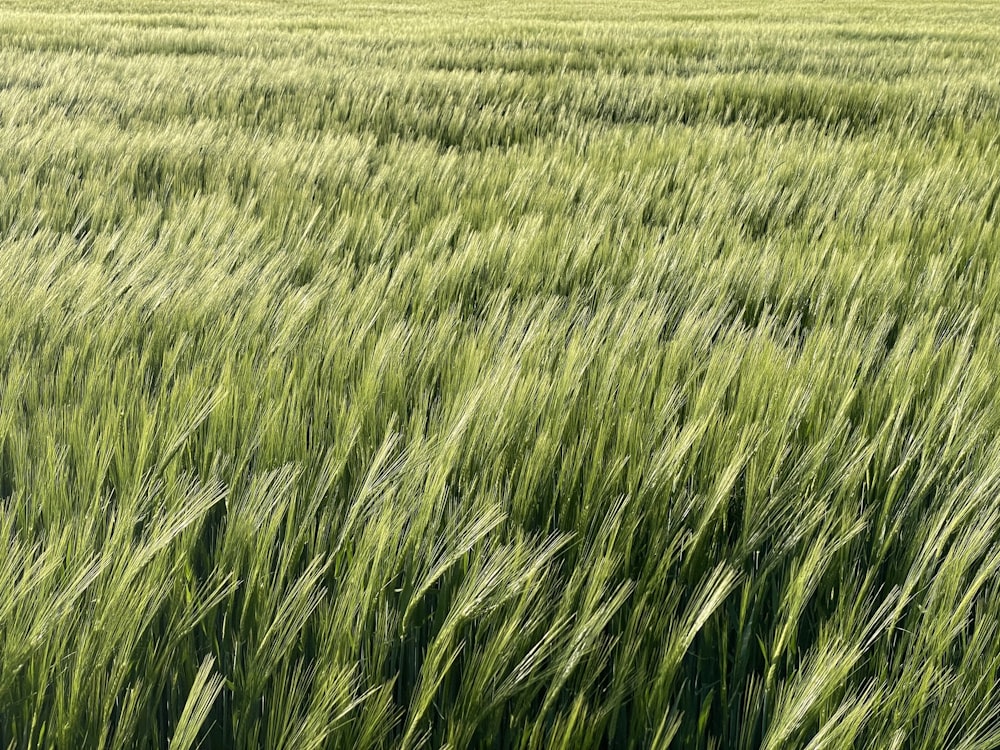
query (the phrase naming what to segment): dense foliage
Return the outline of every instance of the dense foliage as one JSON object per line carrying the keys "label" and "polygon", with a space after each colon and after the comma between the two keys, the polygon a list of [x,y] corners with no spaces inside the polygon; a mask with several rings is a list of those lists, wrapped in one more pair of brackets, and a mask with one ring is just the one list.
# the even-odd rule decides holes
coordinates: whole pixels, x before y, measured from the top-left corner
{"label": "dense foliage", "polygon": [[0,557],[0,747],[21,748],[669,748],[1000,748],[1000,741],[1000,17],[998,3],[846,3],[477,2],[2,2],[0,6]]}

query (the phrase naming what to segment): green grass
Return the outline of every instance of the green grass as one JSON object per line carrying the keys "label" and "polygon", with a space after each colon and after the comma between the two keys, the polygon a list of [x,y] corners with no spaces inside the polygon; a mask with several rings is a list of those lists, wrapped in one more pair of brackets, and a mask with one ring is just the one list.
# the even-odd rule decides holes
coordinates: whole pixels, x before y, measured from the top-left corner
{"label": "green grass", "polygon": [[1000,746],[1000,3],[794,3],[486,2],[33,2],[0,1],[0,610],[0,748],[418,748],[981,749]]}

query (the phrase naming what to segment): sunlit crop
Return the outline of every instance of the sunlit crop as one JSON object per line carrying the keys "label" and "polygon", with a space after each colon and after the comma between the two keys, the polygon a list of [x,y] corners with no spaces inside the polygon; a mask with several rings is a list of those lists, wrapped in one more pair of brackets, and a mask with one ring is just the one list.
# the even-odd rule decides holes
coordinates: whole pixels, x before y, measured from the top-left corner
{"label": "sunlit crop", "polygon": [[1000,744],[1000,3],[893,3],[450,1],[0,2],[0,748],[568,749],[609,748],[987,750]]}

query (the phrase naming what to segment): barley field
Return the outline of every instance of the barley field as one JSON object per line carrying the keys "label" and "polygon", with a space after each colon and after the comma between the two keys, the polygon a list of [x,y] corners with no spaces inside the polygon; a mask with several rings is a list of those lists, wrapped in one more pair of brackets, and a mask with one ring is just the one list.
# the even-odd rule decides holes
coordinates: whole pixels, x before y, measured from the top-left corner
{"label": "barley field", "polygon": [[987,750],[1000,744],[1000,2],[808,2],[328,1],[0,0],[0,748],[577,749],[595,748]]}

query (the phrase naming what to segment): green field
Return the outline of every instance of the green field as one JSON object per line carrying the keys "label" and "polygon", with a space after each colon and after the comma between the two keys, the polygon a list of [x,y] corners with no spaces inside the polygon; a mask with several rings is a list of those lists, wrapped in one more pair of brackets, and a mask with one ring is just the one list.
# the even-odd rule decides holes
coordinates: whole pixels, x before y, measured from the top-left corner
{"label": "green field", "polygon": [[1000,2],[556,2],[277,2],[273,1],[0,2],[0,748],[579,749],[595,748],[983,750],[1000,747]]}

